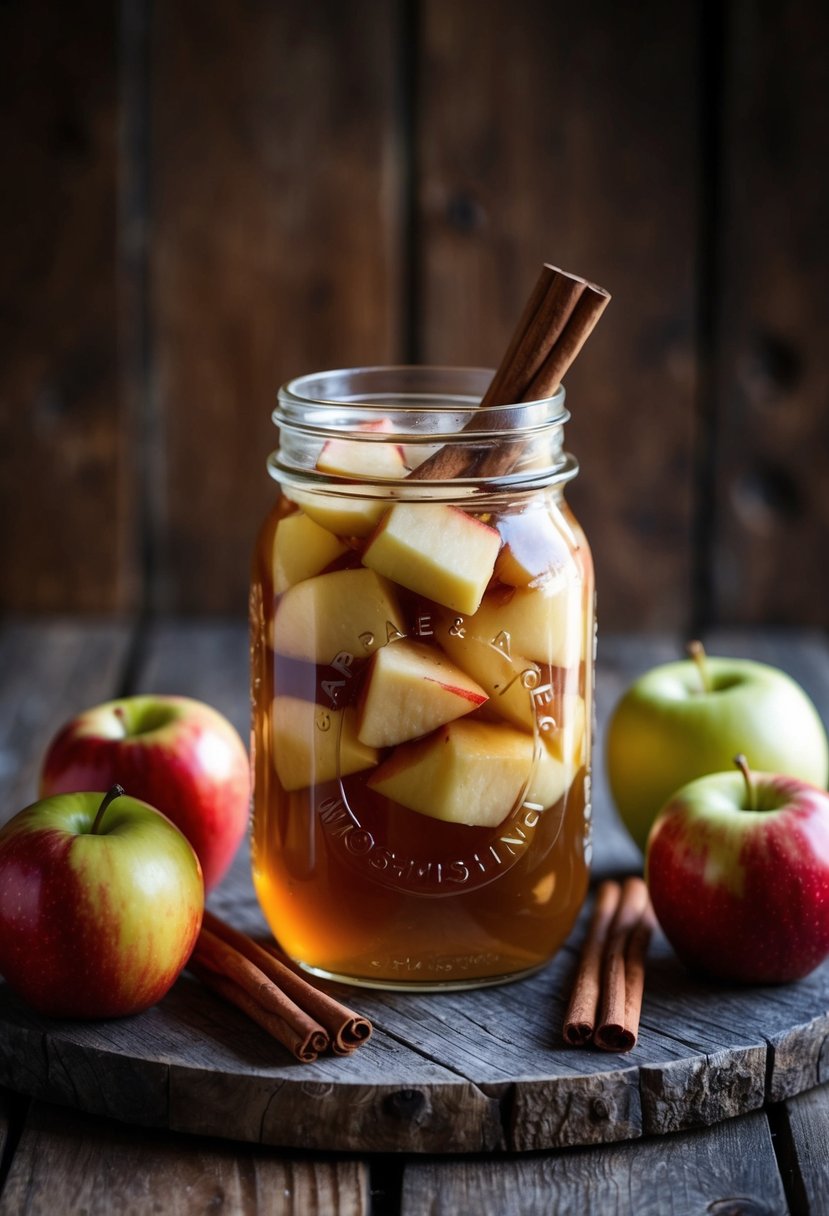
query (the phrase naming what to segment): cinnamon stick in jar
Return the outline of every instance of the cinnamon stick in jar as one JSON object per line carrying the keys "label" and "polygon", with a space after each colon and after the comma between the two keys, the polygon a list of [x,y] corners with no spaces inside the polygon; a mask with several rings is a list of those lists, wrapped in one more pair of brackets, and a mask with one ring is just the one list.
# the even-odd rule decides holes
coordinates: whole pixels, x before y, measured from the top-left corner
{"label": "cinnamon stick in jar", "polygon": [[521,445],[503,442],[481,453],[470,453],[467,437],[492,426],[486,412],[494,407],[539,400],[551,396],[557,389],[567,369],[571,366],[611,298],[609,292],[579,276],[545,263],[500,364],[476,412],[463,429],[457,442],[446,444],[410,473],[411,480],[446,480],[473,474],[477,477],[506,475],[514,466]]}

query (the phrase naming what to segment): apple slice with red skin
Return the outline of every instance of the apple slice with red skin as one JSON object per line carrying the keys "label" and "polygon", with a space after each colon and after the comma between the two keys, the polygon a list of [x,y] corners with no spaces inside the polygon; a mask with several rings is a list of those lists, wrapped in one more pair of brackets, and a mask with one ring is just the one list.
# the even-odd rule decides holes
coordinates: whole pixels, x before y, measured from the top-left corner
{"label": "apple slice with red skin", "polygon": [[437,727],[471,712],[487,700],[487,695],[479,685],[438,651],[421,643],[401,639],[383,647],[371,657],[357,706],[358,736],[361,742],[377,748],[392,746],[428,733]]}
{"label": "apple slice with red skin", "polygon": [[569,670],[546,663],[535,661],[519,650],[510,631],[501,627],[497,612],[487,609],[474,615],[460,617],[440,609],[433,609],[427,613],[435,639],[451,660],[468,673],[487,692],[489,699],[484,706],[482,716],[488,719],[501,718],[526,731],[532,731],[538,717],[551,699],[557,704],[569,682],[578,681],[578,667]]}
{"label": "apple slice with red skin", "polygon": [[649,835],[646,851],[646,876],[656,916],[677,954],[689,967],[728,981],[759,984],[789,982],[806,976],[829,955],[829,793],[796,778],[764,773],[750,773],[744,757],[736,758],[744,773],[717,773],[698,778],[676,792],[657,817]]}
{"label": "apple slice with red skin", "polygon": [[501,543],[497,530],[456,507],[440,503],[417,502],[395,504],[370,539],[363,555],[363,564],[399,584],[440,604],[464,613],[475,613],[491,576]]}
{"label": "apple slice with red skin", "polygon": [[[338,437],[325,442],[316,463],[317,470],[333,475],[369,479],[397,479],[406,477],[406,469],[403,450],[399,444],[394,444],[385,439],[376,441],[356,439],[347,439]],[[389,418],[377,421],[361,424],[358,430],[364,434],[377,434],[387,436],[395,433]]]}

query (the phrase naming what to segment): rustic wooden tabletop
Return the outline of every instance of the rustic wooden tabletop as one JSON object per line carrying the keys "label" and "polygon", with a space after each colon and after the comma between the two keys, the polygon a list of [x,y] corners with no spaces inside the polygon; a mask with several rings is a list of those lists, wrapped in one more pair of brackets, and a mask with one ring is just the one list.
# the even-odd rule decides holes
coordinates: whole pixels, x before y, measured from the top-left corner
{"label": "rustic wooden tabletop", "polygon": [[[473,1090],[498,1034],[515,1081],[479,1086],[481,1094],[497,1095],[496,1132],[475,1150],[429,1102],[429,1081],[383,1098],[377,1118],[360,1116],[360,1148],[325,1152],[325,1133],[292,1134],[283,1115],[266,1135],[249,1134],[231,1105],[199,1115],[211,1135],[171,1131],[170,1127],[199,1126],[196,1115],[170,1119],[170,1094],[154,1116],[131,1093],[122,1031],[112,1022],[80,1036],[31,1021],[0,987],[0,1078],[14,1083],[0,1090],[0,1216],[34,1213],[264,1212],[310,1214],[540,1213],[824,1213],[829,1210],[829,975],[825,967],[801,985],[764,993],[707,991],[685,978],[664,942],[656,941],[639,1045],[631,1055],[595,1061],[586,1053],[562,1068],[560,1051],[547,1048],[536,1077],[525,1061],[510,1060],[509,1024],[481,1029],[480,1059],[448,1048],[438,1061],[422,1045],[432,1023],[467,1017],[469,1011],[445,998],[350,998],[367,1006],[378,1027],[378,1052],[386,1041],[416,1053],[434,1081],[453,1071],[453,1081]],[[208,700],[247,734],[246,637],[242,624],[162,622],[136,629],[124,623],[78,621],[6,624],[0,631],[0,820],[33,800],[39,759],[55,727],[82,707],[130,691],[180,692]],[[597,756],[595,874],[633,872],[641,862],[609,807],[601,772],[601,726],[619,693],[633,675],[681,651],[679,638],[611,637],[601,641],[597,688],[600,734]],[[711,653],[742,654],[778,664],[804,685],[829,720],[829,643],[820,633],[723,633],[705,639]],[[578,942],[578,932],[547,975],[501,990],[503,1008],[561,998],[553,992]],[[263,1111],[287,1091],[302,1128],[302,1081],[281,1057],[255,1073],[265,1092]],[[254,916],[243,856],[215,897],[216,907]],[[114,1083],[85,1063],[94,1035],[109,1037]],[[596,1130],[590,1134],[575,1112],[614,1076],[618,1087],[594,1110]],[[327,1093],[335,1102],[338,1080],[314,1077],[306,1086],[324,1123]],[[188,999],[185,987],[160,1007],[158,1025],[172,1026]],[[626,1125],[615,1127],[603,1116],[622,1090],[629,1096]],[[392,1153],[381,1111],[391,1109],[404,1128]],[[165,1058],[172,1086],[178,1061]],[[421,1036],[405,1032],[406,1012]],[[497,998],[489,997],[491,1018],[497,1018]],[[554,1012],[544,1033],[555,1036]],[[49,1042],[62,1033],[61,1052]]]}

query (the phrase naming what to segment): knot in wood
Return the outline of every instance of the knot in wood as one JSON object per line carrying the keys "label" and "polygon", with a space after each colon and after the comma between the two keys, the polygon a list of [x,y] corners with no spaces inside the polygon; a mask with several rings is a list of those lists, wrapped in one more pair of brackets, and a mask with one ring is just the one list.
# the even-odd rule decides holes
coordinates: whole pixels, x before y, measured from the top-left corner
{"label": "knot in wood", "polygon": [[594,1122],[607,1121],[611,1116],[612,1111],[609,1103],[603,1097],[596,1097],[592,1099],[590,1106],[590,1117]]}
{"label": "knot in wood", "polygon": [[422,1091],[406,1089],[391,1094],[384,1100],[384,1108],[388,1113],[400,1118],[415,1119],[422,1113],[426,1105],[426,1097]]}
{"label": "knot in wood", "polygon": [[769,1216],[772,1210],[765,1202],[746,1197],[730,1197],[710,1202],[705,1211],[712,1216]]}

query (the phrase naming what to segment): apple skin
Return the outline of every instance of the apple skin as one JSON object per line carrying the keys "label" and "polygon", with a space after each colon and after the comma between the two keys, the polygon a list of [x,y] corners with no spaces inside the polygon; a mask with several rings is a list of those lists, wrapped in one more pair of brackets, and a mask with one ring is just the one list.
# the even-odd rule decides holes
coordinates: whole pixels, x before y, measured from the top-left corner
{"label": "apple skin", "polygon": [[229,867],[246,830],[250,806],[250,773],[246,749],[234,727],[214,709],[191,698],[163,695],[127,697],[92,708],[65,725],[50,744],[42,766],[40,796],[87,790],[106,790],[115,783],[162,811],[186,836],[200,859],[207,891],[215,887]]}
{"label": "apple skin", "polygon": [[36,802],[12,818],[0,832],[0,971],[12,989],[38,1012],[52,1016],[87,1018],[114,1017],[135,1013],[157,1002],[169,989],[189,957],[201,927],[204,900],[202,875],[197,856],[181,832],[152,806],[129,796],[118,797],[107,807],[96,835],[90,831],[103,796],[100,792],[59,795]]}
{"label": "apple skin", "polygon": [[703,692],[698,664],[690,659],[658,666],[635,681],[615,707],[608,727],[606,752],[609,786],[619,814],[634,840],[643,849],[655,815],[677,789],[699,776],[730,770],[735,753],[744,753],[751,769],[788,774],[818,786],[825,786],[829,771],[829,750],[825,731],[815,708],[801,688],[784,672],[756,661],[709,657],[705,661],[713,691]]}
{"label": "apple skin", "polygon": [[789,982],[807,975],[829,955],[829,794],[794,778],[758,773],[753,774],[757,810],[748,809],[745,779],[738,773],[724,772],[700,778],[679,790],[658,816],[647,842],[646,877],[654,909],[663,930],[679,957],[691,968],[725,980],[759,984]]}

